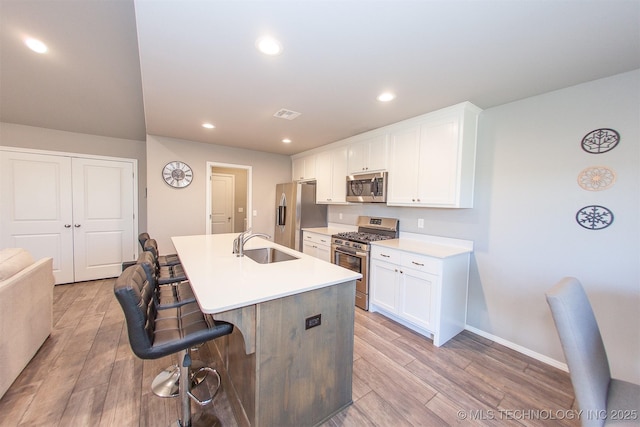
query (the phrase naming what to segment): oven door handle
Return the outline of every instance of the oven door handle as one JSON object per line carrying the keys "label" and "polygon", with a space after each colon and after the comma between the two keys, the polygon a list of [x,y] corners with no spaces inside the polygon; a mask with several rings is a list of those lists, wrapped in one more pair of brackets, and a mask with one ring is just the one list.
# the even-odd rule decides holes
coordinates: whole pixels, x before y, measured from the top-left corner
{"label": "oven door handle", "polygon": [[365,252],[361,252],[353,250],[353,251],[346,250],[342,248],[335,247],[335,252],[340,253],[347,255],[349,255],[361,257],[366,257],[367,255],[367,253]]}

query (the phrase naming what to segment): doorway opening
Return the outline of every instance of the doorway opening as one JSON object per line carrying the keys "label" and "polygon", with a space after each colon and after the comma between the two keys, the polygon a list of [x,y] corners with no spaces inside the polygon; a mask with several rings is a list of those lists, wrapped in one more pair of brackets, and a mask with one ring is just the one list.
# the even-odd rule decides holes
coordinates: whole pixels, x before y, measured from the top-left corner
{"label": "doorway opening", "polygon": [[252,166],[212,162],[207,162],[208,179],[206,192],[207,196],[206,205],[207,209],[206,216],[206,234],[239,233],[251,228],[251,199],[252,189],[251,182]]}

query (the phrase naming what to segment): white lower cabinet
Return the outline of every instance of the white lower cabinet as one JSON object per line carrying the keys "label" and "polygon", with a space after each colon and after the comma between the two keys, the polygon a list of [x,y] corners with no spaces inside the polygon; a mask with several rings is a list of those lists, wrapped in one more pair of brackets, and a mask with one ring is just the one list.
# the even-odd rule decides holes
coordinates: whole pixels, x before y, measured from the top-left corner
{"label": "white lower cabinet", "polygon": [[370,311],[378,311],[421,334],[432,337],[435,345],[440,346],[464,329],[466,321],[468,264],[469,256],[465,254],[443,259],[373,245],[371,250],[370,287],[371,298]]}
{"label": "white lower cabinet", "polygon": [[330,256],[331,250],[331,241],[330,237],[322,234],[307,231],[303,231],[303,253],[310,255],[328,262],[331,262]]}

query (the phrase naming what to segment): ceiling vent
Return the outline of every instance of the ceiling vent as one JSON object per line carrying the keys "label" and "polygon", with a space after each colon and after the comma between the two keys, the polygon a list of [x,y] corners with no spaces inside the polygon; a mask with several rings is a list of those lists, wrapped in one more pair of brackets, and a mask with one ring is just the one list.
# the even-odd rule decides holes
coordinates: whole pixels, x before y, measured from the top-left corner
{"label": "ceiling vent", "polygon": [[274,117],[288,120],[292,120],[296,118],[301,115],[301,113],[285,109],[281,109],[278,111],[273,115]]}

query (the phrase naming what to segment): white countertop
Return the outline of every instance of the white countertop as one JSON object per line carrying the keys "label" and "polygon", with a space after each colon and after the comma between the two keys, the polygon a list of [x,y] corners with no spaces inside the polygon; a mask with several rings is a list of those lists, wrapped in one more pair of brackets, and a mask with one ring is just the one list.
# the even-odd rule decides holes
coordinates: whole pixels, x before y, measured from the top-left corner
{"label": "white countertop", "polygon": [[312,232],[329,236],[343,232],[352,231],[357,231],[357,226],[351,226],[343,224],[335,224],[329,223],[327,227],[323,227],[303,228],[302,230]]}
{"label": "white countertop", "polygon": [[236,257],[232,252],[232,243],[237,234],[228,234],[183,236],[172,237],[172,241],[183,265],[202,311],[213,314],[266,301],[296,294],[361,278],[360,274],[258,237],[250,239],[244,249],[274,247],[299,259],[267,264],[260,264],[247,257]]}
{"label": "white countertop", "polygon": [[471,241],[410,233],[404,233],[400,232],[400,238],[373,242],[370,243],[374,245],[439,258],[445,258],[473,252],[473,242]]}

